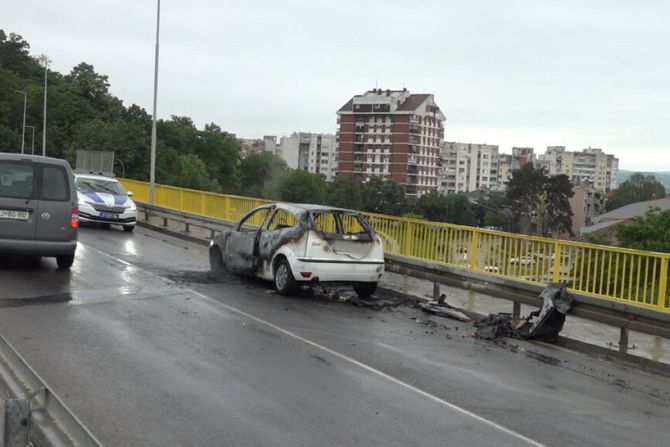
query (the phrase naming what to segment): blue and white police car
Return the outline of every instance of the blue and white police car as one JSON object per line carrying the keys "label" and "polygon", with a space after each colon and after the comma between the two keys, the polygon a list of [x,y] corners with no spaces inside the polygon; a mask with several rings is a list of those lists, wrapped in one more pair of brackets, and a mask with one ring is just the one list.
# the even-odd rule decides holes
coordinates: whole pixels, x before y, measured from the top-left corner
{"label": "blue and white police car", "polygon": [[105,224],[117,224],[122,226],[125,231],[132,232],[136,224],[137,216],[136,204],[130,198],[132,192],[126,192],[120,183],[114,178],[99,174],[75,172],[75,180],[78,196],[79,220],[83,222],[91,222]]}

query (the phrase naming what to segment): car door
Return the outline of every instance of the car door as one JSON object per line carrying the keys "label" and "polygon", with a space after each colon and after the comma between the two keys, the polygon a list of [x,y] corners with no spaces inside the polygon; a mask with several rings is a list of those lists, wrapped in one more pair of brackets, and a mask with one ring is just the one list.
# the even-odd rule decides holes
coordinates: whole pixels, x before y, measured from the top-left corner
{"label": "car door", "polygon": [[37,209],[37,180],[36,167],[34,163],[27,161],[0,160],[0,239],[12,239],[31,240],[35,238]]}
{"label": "car door", "polygon": [[246,215],[238,224],[236,228],[228,234],[223,255],[226,265],[233,270],[252,271],[255,265],[255,259],[257,252],[257,245],[260,232],[271,211],[272,207],[263,207],[255,210]]}
{"label": "car door", "polygon": [[39,171],[39,190],[38,214],[36,218],[36,239],[46,241],[69,241],[74,239],[77,230],[71,226],[73,205],[72,201],[74,193],[71,187],[72,183],[69,172],[63,165],[47,164],[41,164]]}
{"label": "car door", "polygon": [[[291,242],[295,242],[304,232],[298,228],[298,220],[292,213],[285,209],[277,208],[272,215],[267,221],[259,235],[258,244],[258,264],[265,260],[270,261],[275,251],[283,245]],[[304,253],[304,244],[301,249],[295,256],[302,256]]]}

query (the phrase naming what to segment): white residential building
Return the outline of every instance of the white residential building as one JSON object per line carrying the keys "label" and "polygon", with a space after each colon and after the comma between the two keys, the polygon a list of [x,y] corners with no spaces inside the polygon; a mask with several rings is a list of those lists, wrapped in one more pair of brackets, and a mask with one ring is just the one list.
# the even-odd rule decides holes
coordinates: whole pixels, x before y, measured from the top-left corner
{"label": "white residential building", "polygon": [[442,161],[438,191],[446,193],[470,192],[480,190],[494,190],[498,188],[499,173],[498,168],[499,159],[498,146],[493,145],[451,142],[445,142],[442,147],[441,156]]}
{"label": "white residential building", "polygon": [[321,134],[300,132],[296,132],[289,136],[281,137],[278,150],[278,154],[287,164],[290,169],[297,169],[319,174],[327,181],[332,181],[337,172],[338,156],[335,135],[331,134]]}
{"label": "white residential building", "polygon": [[337,173],[338,161],[335,135],[331,134],[312,134],[309,146],[309,154],[307,167],[309,172],[315,173],[321,175],[325,181],[329,182],[333,180]]}

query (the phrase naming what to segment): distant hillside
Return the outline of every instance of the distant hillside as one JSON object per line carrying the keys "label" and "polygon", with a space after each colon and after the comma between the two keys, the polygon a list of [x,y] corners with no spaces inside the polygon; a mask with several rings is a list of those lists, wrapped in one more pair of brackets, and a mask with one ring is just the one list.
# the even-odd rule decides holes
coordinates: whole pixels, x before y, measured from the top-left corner
{"label": "distant hillside", "polygon": [[[650,174],[655,176],[655,178],[663,184],[666,189],[666,192],[670,192],[670,174],[669,170],[664,172],[641,172],[646,175]],[[639,171],[620,170],[618,177],[619,184],[623,183],[626,180],[634,173]]]}

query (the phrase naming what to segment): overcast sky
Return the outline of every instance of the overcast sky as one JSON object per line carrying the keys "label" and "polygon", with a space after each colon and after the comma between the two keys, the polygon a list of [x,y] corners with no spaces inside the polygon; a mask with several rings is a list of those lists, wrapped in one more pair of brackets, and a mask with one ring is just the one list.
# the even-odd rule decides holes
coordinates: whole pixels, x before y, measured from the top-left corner
{"label": "overcast sky", "polygon": [[[541,153],[547,145],[565,145],[571,150],[598,146],[619,156],[622,169],[670,170],[670,1],[530,0],[484,1],[306,0],[254,1],[205,0],[162,0],[158,117],[191,116],[199,126],[212,121],[238,136],[286,135],[295,130],[333,133],[336,129],[336,110],[352,96],[375,87],[398,89],[404,86],[414,93],[432,93],[447,117],[445,140],[497,144],[506,153],[514,146],[532,146]],[[0,28],[20,34],[31,43],[31,52],[48,54],[55,70],[66,73],[81,60],[93,64],[99,73],[108,74],[112,92],[127,104],[137,103],[151,112],[156,1],[136,0],[0,0]]]}

